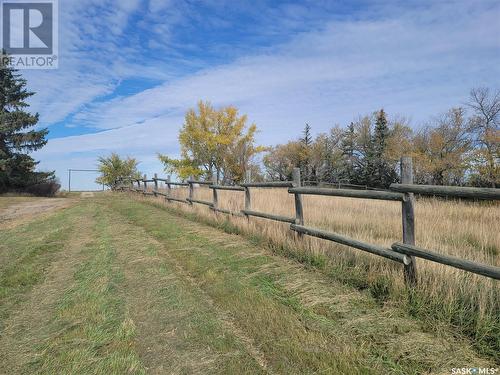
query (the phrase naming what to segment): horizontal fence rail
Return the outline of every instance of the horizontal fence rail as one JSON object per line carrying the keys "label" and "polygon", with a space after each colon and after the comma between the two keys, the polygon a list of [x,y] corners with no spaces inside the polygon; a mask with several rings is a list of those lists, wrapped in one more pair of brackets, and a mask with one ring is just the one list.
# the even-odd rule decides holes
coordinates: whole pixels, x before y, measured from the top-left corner
{"label": "horizontal fence rail", "polygon": [[245,188],[241,186],[232,186],[214,185],[210,185],[209,188],[212,189],[222,190],[235,191],[245,191]]}
{"label": "horizontal fence rail", "polygon": [[413,193],[421,195],[442,196],[449,197],[466,198],[486,200],[500,200],[500,189],[488,188],[459,187],[451,186],[423,185],[401,184],[391,184],[390,189],[394,191],[409,193]]}
{"label": "horizontal fence rail", "polygon": [[155,190],[153,190],[153,192],[154,194],[167,197],[168,195],[165,193]]}
{"label": "horizontal fence rail", "polygon": [[190,203],[186,200],[188,199],[177,198],[169,196],[166,196],[166,199],[169,201],[175,201],[177,202],[189,204]]}
{"label": "horizontal fence rail", "polygon": [[189,202],[196,203],[209,206],[213,206],[213,202],[201,200],[189,198],[185,199]]}
{"label": "horizontal fence rail", "polygon": [[288,189],[289,193],[311,195],[335,196],[342,197],[360,198],[367,199],[373,199],[393,201],[403,201],[404,194],[400,193],[384,191],[366,190],[340,189],[325,188],[303,187],[296,187]]}
{"label": "horizontal fence rail", "polygon": [[235,216],[241,217],[245,216],[242,213],[238,212],[231,211],[231,210],[214,207],[213,206],[213,205],[210,207],[213,211],[227,214]]}
{"label": "horizontal fence rail", "polygon": [[377,255],[402,263],[404,260],[404,256],[395,252],[380,246],[366,243],[336,233],[328,232],[323,230],[292,224],[290,228],[294,231],[315,237],[332,241],[344,245],[352,247]]}
{"label": "horizontal fence rail", "polygon": [[396,252],[410,256],[414,256],[438,263],[447,265],[456,268],[495,279],[500,280],[500,267],[491,266],[463,259],[448,255],[440,254],[436,252],[400,243],[394,243],[391,248]]}
{"label": "horizontal fence rail", "polygon": [[295,223],[295,218],[282,216],[281,215],[277,215],[265,213],[249,210],[242,210],[241,212],[246,215],[249,216],[253,216],[272,220],[289,223]]}
{"label": "horizontal fence rail", "polygon": [[244,187],[265,188],[274,188],[281,187],[285,188],[290,187],[294,187],[293,182],[289,181],[276,181],[272,182],[268,182],[250,183],[243,183],[240,185]]}
{"label": "horizontal fence rail", "polygon": [[[163,196],[166,201],[172,201],[191,205],[195,203],[208,206],[214,213],[220,213],[240,217],[256,217],[290,224],[290,228],[298,237],[309,236],[334,242],[373,254],[403,264],[405,283],[410,287],[416,286],[417,277],[417,257],[494,279],[500,280],[500,268],[470,261],[424,249],[415,246],[415,203],[414,194],[422,195],[451,197],[493,201],[500,200],[500,189],[423,185],[413,185],[412,159],[408,157],[403,157],[400,164],[401,170],[401,184],[391,184],[389,190],[376,190],[365,187],[365,190],[352,189],[356,186],[342,183],[335,185],[350,186],[351,189],[324,187],[301,186],[300,169],[293,169],[293,181],[252,182],[249,170],[246,174],[245,182],[235,186],[219,185],[217,181],[198,181],[191,178],[184,182],[171,182],[170,177],[166,179],[155,177],[148,180],[146,175],[141,179],[121,179],[116,182],[116,190],[127,190],[145,195]],[[391,201],[401,202],[402,234],[402,242],[396,242],[389,248],[364,242],[336,233],[314,228],[304,225],[304,211],[302,201],[302,195],[330,196]],[[252,210],[252,188],[288,188],[288,194],[294,194],[295,216],[291,217]],[[234,211],[218,207],[218,190],[237,191],[244,192],[244,210]],[[194,199],[194,185],[206,186],[212,191],[213,201]],[[184,198],[171,197],[172,186],[188,187],[188,196]],[[166,192],[158,191],[158,181],[164,181],[166,188]],[[152,191],[148,190],[147,183],[155,183]]]}
{"label": "horizontal fence rail", "polygon": [[189,180],[186,182],[190,184],[207,185],[212,185],[213,183],[213,181],[199,181],[193,180]]}

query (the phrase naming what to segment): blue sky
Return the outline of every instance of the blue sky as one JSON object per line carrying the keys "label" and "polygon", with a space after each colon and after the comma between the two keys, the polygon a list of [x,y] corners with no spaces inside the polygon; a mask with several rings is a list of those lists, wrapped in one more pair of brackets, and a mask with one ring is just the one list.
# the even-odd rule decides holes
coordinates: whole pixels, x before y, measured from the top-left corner
{"label": "blue sky", "polygon": [[[345,125],[360,115],[383,108],[391,115],[406,115],[416,129],[433,116],[465,102],[471,87],[479,86],[500,87],[500,1],[277,1],[59,0],[59,69],[51,71],[23,71],[31,90],[38,92],[31,100],[32,110],[41,113],[40,125],[50,129],[48,146],[33,155],[41,161],[39,169],[56,171],[66,188],[67,168],[95,168],[97,156],[114,152],[135,157],[141,161],[140,168],[149,175],[163,169],[155,157],[158,152],[178,156],[177,133],[182,124],[185,111],[201,99],[210,101],[217,106],[234,104],[259,127],[258,142],[267,145],[281,143],[298,136],[307,121],[317,134],[336,124]],[[74,183],[81,188],[89,188],[91,177],[75,177]]]}

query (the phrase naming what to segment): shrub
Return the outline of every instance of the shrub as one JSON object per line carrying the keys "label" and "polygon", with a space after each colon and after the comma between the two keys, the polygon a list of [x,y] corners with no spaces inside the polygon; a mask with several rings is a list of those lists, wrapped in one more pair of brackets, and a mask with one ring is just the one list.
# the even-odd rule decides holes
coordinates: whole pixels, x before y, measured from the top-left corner
{"label": "shrub", "polygon": [[61,186],[55,179],[47,181],[32,185],[26,188],[25,192],[36,196],[53,197],[57,193]]}

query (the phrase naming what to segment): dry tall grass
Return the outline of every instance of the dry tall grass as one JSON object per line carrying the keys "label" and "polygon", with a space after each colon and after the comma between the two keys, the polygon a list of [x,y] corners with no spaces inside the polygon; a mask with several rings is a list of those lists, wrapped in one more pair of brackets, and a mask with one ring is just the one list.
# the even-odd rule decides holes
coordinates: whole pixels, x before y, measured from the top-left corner
{"label": "dry tall grass", "polygon": [[[500,289],[497,281],[439,264],[418,259],[418,289],[421,293],[410,301],[410,307],[416,315],[429,315],[431,320],[446,321],[457,327],[494,351],[500,349]],[[433,199],[418,199],[416,203],[416,245],[469,260],[500,266],[500,205],[496,203],[481,203]],[[386,259],[330,242],[305,236],[300,239],[290,231],[287,224],[251,217],[249,221],[245,218],[233,217],[223,214],[215,214],[205,206],[197,205],[191,206],[180,203],[172,203],[182,209],[219,222],[228,220],[242,232],[263,237],[273,243],[302,254],[316,255],[323,258],[349,280],[351,275],[361,275],[368,284],[384,281],[391,295],[405,296],[402,266]],[[337,197],[307,196],[303,197],[305,225],[335,232],[368,242],[389,247],[394,242],[402,240],[401,206],[400,202],[391,202]],[[295,217],[293,196],[284,189],[251,189],[253,210]],[[243,192],[219,191],[219,207],[236,211],[242,210],[244,203]],[[204,187],[195,187],[195,198],[212,201],[212,191]],[[187,188],[172,189],[172,195],[181,198],[187,197]]]}

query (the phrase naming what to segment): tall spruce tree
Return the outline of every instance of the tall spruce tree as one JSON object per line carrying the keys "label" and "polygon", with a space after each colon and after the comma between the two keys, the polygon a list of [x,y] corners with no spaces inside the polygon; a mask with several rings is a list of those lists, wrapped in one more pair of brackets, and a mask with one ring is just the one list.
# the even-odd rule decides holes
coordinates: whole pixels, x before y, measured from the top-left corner
{"label": "tall spruce tree", "polygon": [[31,114],[24,110],[29,106],[25,100],[35,94],[26,90],[26,80],[11,67],[0,67],[0,192],[22,189],[53,177],[53,173],[35,172],[35,168],[38,163],[27,154],[42,147],[47,143],[46,136],[49,130],[45,129],[37,130],[32,129],[37,123],[39,118],[38,114]]}
{"label": "tall spruce tree", "polygon": [[388,124],[385,112],[382,108],[377,114],[374,132],[373,139],[373,146],[374,156],[378,159],[382,159],[387,145],[387,139],[389,136],[389,131]]}
{"label": "tall spruce tree", "polygon": [[356,148],[356,135],[354,125],[352,121],[344,133],[342,137],[341,143],[342,161],[342,165],[339,177],[342,181],[339,182],[345,182],[352,183],[356,182],[357,168],[356,158],[355,154]]}
{"label": "tall spruce tree", "polygon": [[302,150],[300,170],[301,168],[302,179],[307,181],[312,179],[314,174],[312,170],[310,161],[313,141],[311,133],[311,129],[310,125],[306,123],[303,133],[303,137],[300,140]]}
{"label": "tall spruce tree", "polygon": [[385,111],[382,108],[377,114],[374,132],[373,134],[371,151],[370,153],[368,163],[370,166],[369,176],[367,176],[369,180],[369,185],[382,188],[386,188],[393,182],[397,181],[397,175],[394,167],[390,164],[386,158],[386,151],[388,144],[388,138],[391,136]]}

